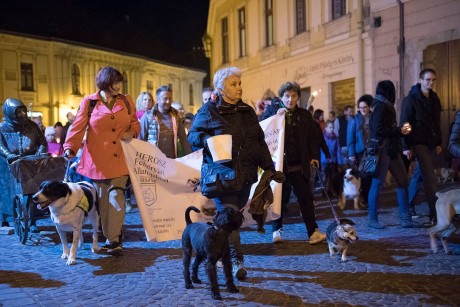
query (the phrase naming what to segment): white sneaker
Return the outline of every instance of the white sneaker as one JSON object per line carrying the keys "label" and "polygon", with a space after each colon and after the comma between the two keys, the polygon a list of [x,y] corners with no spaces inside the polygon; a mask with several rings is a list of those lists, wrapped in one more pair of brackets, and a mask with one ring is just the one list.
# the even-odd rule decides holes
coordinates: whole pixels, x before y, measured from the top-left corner
{"label": "white sneaker", "polygon": [[323,233],[321,233],[317,228],[314,233],[310,236],[309,243],[311,244],[315,244],[324,241],[326,239],[326,235]]}
{"label": "white sneaker", "polygon": [[272,241],[273,243],[277,243],[282,242],[282,234],[283,230],[281,229],[278,230],[273,232],[273,237]]}
{"label": "white sneaker", "polygon": [[219,268],[223,268],[223,264],[221,260],[218,260],[216,263],[216,267]]}
{"label": "white sneaker", "polygon": [[239,280],[241,280],[245,278],[247,274],[247,271],[245,267],[244,266],[244,262],[240,260],[235,260],[233,261],[232,270],[232,275]]}

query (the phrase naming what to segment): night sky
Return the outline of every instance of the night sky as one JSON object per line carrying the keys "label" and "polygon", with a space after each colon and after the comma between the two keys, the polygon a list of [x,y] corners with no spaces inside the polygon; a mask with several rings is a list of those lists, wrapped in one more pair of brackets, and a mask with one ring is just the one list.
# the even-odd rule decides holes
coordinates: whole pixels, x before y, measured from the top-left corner
{"label": "night sky", "polygon": [[201,36],[205,33],[208,13],[209,0],[58,0],[0,0],[0,9],[2,15],[0,22],[0,30],[31,34],[51,38],[55,38],[74,41],[143,56],[164,62],[202,69],[206,71],[208,63],[203,51],[196,48],[202,48]]}

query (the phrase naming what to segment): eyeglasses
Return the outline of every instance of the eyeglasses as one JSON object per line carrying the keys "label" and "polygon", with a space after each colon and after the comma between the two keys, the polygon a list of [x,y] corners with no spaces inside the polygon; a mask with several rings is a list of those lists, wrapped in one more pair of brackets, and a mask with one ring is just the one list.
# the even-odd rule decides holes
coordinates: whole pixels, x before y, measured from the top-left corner
{"label": "eyeglasses", "polygon": [[424,79],[424,81],[426,81],[428,83],[434,83],[438,80],[437,79],[433,79],[427,78],[429,79]]}

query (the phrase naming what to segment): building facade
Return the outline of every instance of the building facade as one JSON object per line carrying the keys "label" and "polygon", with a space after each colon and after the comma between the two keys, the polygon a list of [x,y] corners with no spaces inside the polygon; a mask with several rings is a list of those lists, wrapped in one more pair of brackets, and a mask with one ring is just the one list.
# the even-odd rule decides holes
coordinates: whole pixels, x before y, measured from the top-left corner
{"label": "building facade", "polygon": [[369,2],[364,0],[325,1],[299,0],[238,0],[240,1],[211,0],[208,20],[207,35],[212,38],[211,73],[224,66],[236,66],[243,70],[243,96],[246,102],[254,102],[262,98],[263,94],[271,91],[276,95],[281,84],[286,81],[296,81],[302,88],[302,104],[305,104],[312,92],[317,94],[314,101],[315,108],[342,112],[344,106],[349,104],[354,105],[357,96],[372,92],[372,46],[369,34],[370,24],[370,13]]}
{"label": "building facade", "polygon": [[124,75],[123,93],[130,95],[134,102],[141,91],[151,92],[155,98],[155,89],[162,85],[170,85],[173,89],[173,100],[182,102],[187,112],[195,113],[202,104],[201,99],[202,83],[206,73],[202,71],[173,65],[133,55],[122,54],[112,50],[103,50],[93,46],[80,45],[73,42],[59,41],[7,33],[0,33],[0,70],[2,74],[0,80],[0,97],[2,102],[7,98],[11,97],[21,99],[33,114],[42,116],[45,126],[52,125],[58,121],[66,123],[66,115],[69,111],[75,113],[83,97],[96,91],[95,77],[100,68],[107,66],[112,66],[118,69]]}
{"label": "building facade", "polygon": [[211,75],[220,68],[227,66],[238,66],[242,71],[243,99],[250,103],[259,100],[267,92],[275,93],[284,81],[295,81],[301,84],[303,105],[311,93],[318,92],[313,105],[326,111],[334,110],[340,114],[346,104],[356,105],[356,100],[363,94],[375,94],[375,83],[386,78],[394,82],[398,92],[397,108],[398,113],[402,99],[412,85],[417,82],[420,69],[431,66],[438,71],[436,90],[443,102],[443,132],[447,134],[446,128],[450,122],[455,111],[460,108],[459,70],[460,54],[460,0],[452,0],[257,0],[210,0],[207,33],[204,39],[205,48],[209,49]]}
{"label": "building facade", "polygon": [[460,0],[441,0],[437,1],[423,0],[398,1],[394,0],[370,0],[372,21],[375,25],[371,31],[374,63],[373,78],[376,82],[383,79],[390,79],[395,83],[397,90],[398,106],[411,87],[418,82],[420,71],[425,68],[434,68],[437,73],[437,81],[434,89],[439,96],[442,104],[441,123],[441,128],[443,135],[443,144],[446,144],[450,124],[456,111],[460,109]]}

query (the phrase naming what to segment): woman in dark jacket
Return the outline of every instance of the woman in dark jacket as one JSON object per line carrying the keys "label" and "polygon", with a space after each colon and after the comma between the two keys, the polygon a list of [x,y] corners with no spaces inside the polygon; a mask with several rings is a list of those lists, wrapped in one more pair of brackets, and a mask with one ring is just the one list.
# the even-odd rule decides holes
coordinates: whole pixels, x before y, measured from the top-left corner
{"label": "woman in dark jacket", "polygon": [[404,135],[410,133],[411,128],[409,124],[405,124],[401,127],[398,127],[396,121],[396,114],[394,106],[395,98],[395,88],[393,83],[388,80],[378,82],[376,90],[376,95],[372,105],[373,109],[370,121],[370,137],[378,140],[381,148],[378,165],[375,173],[372,179],[372,183],[369,195],[369,227],[382,230],[385,226],[378,221],[378,212],[379,198],[381,194],[381,187],[389,170],[397,182],[397,197],[399,208],[399,214],[402,228],[409,228],[415,226],[411,219],[408,202],[408,190],[409,180],[401,156],[402,149],[400,143],[400,138]]}
{"label": "woman in dark jacket", "polygon": [[[271,158],[268,147],[265,141],[264,133],[259,124],[255,111],[248,105],[241,100],[242,93],[241,82],[241,72],[237,67],[222,68],[215,73],[213,81],[217,96],[215,100],[203,105],[196,115],[187,138],[194,148],[203,148],[203,164],[209,164],[211,168],[214,163],[209,149],[207,145],[207,139],[213,136],[225,134],[232,134],[232,161],[224,163],[225,166],[235,169],[240,179],[244,184],[242,190],[238,193],[213,199],[219,212],[228,206],[238,211],[246,205],[252,184],[256,182],[258,177],[257,171],[258,167],[275,172],[274,164]],[[244,278],[247,274],[244,264],[239,231],[235,231],[230,234],[231,248],[231,255],[233,263],[233,275],[239,279]]]}

